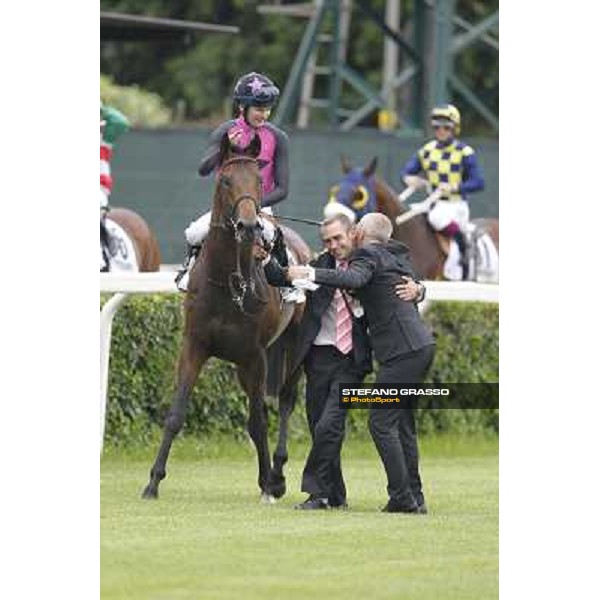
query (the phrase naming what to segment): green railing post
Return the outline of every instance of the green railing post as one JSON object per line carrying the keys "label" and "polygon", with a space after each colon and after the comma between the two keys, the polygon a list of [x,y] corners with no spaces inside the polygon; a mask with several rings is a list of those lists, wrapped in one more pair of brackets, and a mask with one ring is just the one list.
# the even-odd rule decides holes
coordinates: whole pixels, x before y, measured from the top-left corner
{"label": "green railing post", "polygon": [[307,27],[297,52],[287,81],[280,100],[273,122],[278,125],[288,121],[289,116],[299,92],[308,59],[315,46],[317,35],[327,8],[327,1],[320,5],[310,21]]}
{"label": "green railing post", "polygon": [[327,0],[327,3],[331,9],[332,27],[332,41],[330,51],[330,58],[331,64],[329,96],[330,97],[329,108],[329,121],[331,128],[335,129],[338,125],[338,113],[340,101],[341,84],[340,69],[342,62],[340,54],[341,48],[340,21],[340,0]]}

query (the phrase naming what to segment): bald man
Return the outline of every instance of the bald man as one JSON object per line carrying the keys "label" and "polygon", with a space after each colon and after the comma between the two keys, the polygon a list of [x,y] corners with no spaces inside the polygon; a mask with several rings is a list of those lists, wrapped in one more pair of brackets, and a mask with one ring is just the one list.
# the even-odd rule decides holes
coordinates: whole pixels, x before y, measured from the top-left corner
{"label": "bald man", "polygon": [[[391,221],[382,213],[369,213],[360,220],[354,234],[355,249],[349,257],[348,267],[345,271],[307,267],[289,267],[288,280],[305,278],[322,285],[355,290],[355,295],[363,306],[368,324],[370,340],[379,368],[375,385],[390,383],[422,383],[432,362],[435,351],[434,339],[422,320],[414,303],[397,297],[395,287],[405,277],[415,277],[407,246],[390,239],[393,227]],[[413,404],[404,403],[402,408],[372,408],[369,417],[369,428],[387,475],[389,500],[383,512],[427,513],[418,467],[418,451]]]}

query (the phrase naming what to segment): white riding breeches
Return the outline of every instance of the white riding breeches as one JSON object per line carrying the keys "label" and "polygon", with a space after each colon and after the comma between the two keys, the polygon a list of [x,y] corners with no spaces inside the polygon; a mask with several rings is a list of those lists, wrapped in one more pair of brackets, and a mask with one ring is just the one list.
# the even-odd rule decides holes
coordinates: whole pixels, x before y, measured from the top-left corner
{"label": "white riding breeches", "polygon": [[465,231],[469,222],[469,206],[467,202],[463,200],[445,201],[447,200],[438,200],[428,214],[428,220],[431,225],[436,231],[440,231],[444,229],[452,222],[456,222],[461,231]]}
{"label": "white riding breeches", "polygon": [[[185,232],[186,239],[189,245],[194,246],[198,246],[203,242],[207,235],[210,227],[211,210],[190,223]],[[274,224],[270,221],[266,219],[262,219],[259,214],[258,219],[263,229],[263,236],[268,244],[272,243],[275,236],[276,229]],[[272,209],[269,207],[261,209],[261,212],[272,215]]]}

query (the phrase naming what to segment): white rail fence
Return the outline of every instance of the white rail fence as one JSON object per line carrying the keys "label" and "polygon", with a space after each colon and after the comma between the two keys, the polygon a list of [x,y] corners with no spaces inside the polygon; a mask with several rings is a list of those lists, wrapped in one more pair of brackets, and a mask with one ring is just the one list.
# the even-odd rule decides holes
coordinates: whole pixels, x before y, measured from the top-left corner
{"label": "white rail fence", "polygon": [[[104,435],[108,388],[111,337],[113,319],[119,308],[127,298],[129,294],[140,293],[179,293],[174,282],[174,274],[171,270],[151,273],[100,273],[100,291],[114,294],[102,307],[100,317],[100,413],[101,420],[100,439],[100,450],[102,451]],[[485,284],[469,282],[424,281],[427,291],[425,305],[430,301],[473,301],[499,303],[499,286],[495,284]]]}

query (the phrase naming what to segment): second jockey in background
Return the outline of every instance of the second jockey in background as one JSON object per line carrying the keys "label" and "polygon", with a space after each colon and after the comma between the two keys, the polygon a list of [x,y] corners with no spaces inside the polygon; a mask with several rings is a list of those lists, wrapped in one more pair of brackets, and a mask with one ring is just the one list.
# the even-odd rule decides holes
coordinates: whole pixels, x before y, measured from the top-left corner
{"label": "second jockey in background", "polygon": [[[289,140],[287,134],[268,121],[271,111],[279,96],[279,90],[269,78],[259,73],[253,72],[241,77],[236,83],[233,94],[233,119],[224,122],[211,133],[208,146],[200,163],[199,172],[200,176],[207,176],[219,168],[220,143],[224,135],[228,135],[231,145],[243,149],[249,145],[256,134],[259,138],[261,145],[259,157],[262,186],[261,212],[272,215],[272,206],[285,200],[288,194],[289,172]],[[188,257],[177,279],[179,289],[186,290],[189,273],[200,246],[209,232],[211,212],[207,212],[191,223],[184,232],[189,246]],[[281,231],[267,219],[260,219],[265,240],[272,248],[272,252],[280,263],[287,265],[287,255]],[[303,301],[303,295],[290,288],[287,300]]]}
{"label": "second jockey in background", "polygon": [[106,214],[110,210],[109,199],[113,185],[110,163],[112,157],[114,144],[119,137],[129,129],[130,125],[126,116],[115,108],[105,105],[101,101],[100,110],[100,234],[101,247],[105,265],[102,270],[109,271],[110,255],[114,255],[115,249],[105,223]]}
{"label": "second jockey in background", "polygon": [[433,229],[456,241],[460,252],[463,272],[463,279],[467,279],[468,263],[466,229],[469,222],[469,206],[466,200],[467,194],[484,189],[484,180],[473,148],[457,139],[461,129],[461,114],[455,106],[449,104],[432,109],[430,124],[436,137],[424,145],[406,164],[402,173],[405,185],[417,189],[427,188],[441,191],[441,198],[432,204],[428,214],[428,220]]}

